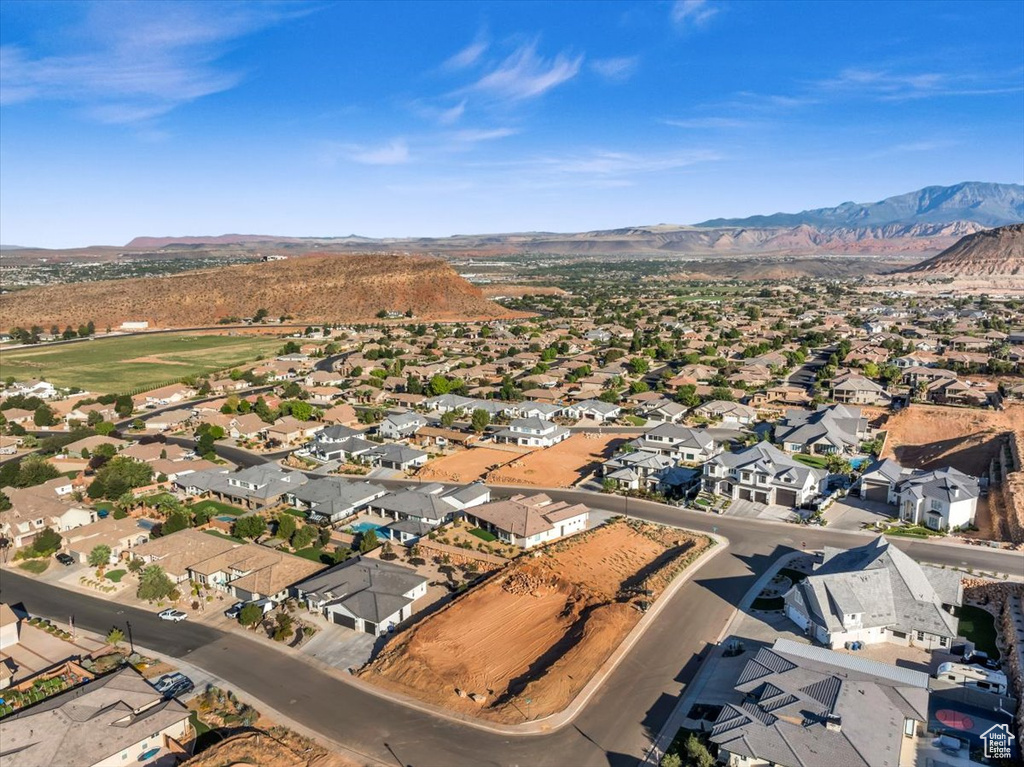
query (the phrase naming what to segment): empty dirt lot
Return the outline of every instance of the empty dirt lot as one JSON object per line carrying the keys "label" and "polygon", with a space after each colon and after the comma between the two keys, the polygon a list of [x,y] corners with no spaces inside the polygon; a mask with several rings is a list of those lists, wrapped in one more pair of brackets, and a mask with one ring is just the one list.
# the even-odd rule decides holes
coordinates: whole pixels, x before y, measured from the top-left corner
{"label": "empty dirt lot", "polygon": [[642,433],[641,432],[612,434],[578,433],[552,447],[535,451],[488,473],[487,482],[498,484],[533,485],[544,487],[570,487],[591,474],[597,466],[612,456],[621,445]]}
{"label": "empty dirt lot", "polygon": [[[622,519],[550,546],[537,557],[520,557],[481,585],[395,639],[381,655],[359,673],[361,677],[376,684],[446,708],[509,724],[547,716],[566,708],[641,618],[636,601],[656,599],[676,574],[689,565],[711,544],[707,538],[676,529]],[[644,586],[654,593],[644,598],[637,590]]]}
{"label": "empty dirt lot", "polygon": [[915,405],[887,418],[882,428],[889,432],[884,457],[891,457],[907,467],[928,469],[951,466],[974,476],[984,476],[988,471],[990,462],[997,452],[1003,435],[1012,430],[1024,428],[1024,405],[1010,405],[1003,411],[983,410],[924,405]]}
{"label": "empty dirt lot", "polygon": [[423,479],[458,482],[471,482],[485,477],[492,468],[517,458],[517,454],[513,452],[483,447],[472,447],[431,461],[419,471],[418,476]]}

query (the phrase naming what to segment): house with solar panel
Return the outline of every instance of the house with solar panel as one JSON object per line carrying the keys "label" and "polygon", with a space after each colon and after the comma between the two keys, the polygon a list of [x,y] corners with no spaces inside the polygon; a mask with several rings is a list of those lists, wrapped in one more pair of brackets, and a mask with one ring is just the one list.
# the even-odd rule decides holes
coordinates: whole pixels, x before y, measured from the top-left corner
{"label": "house with solar panel", "polygon": [[892,767],[912,763],[918,737],[924,735],[928,717],[928,674],[779,638],[771,648],[763,648],[745,665],[735,685],[738,700],[723,707],[711,731],[710,740],[719,746],[719,761],[734,767],[777,765],[781,767]]}
{"label": "house with solar panel", "polygon": [[825,547],[823,561],[811,575],[791,587],[784,597],[786,615],[814,640],[830,648],[843,647],[855,642],[867,644],[886,642],[932,650],[938,648],[949,649],[958,632],[959,620],[956,614],[964,598],[960,572],[917,563],[881,536],[866,545],[847,550]]}

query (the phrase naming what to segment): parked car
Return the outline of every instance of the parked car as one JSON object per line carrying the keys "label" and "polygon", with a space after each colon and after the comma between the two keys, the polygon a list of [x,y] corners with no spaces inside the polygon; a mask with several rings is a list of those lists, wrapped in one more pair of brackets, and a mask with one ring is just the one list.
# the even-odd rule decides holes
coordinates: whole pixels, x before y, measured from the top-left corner
{"label": "parked car", "polygon": [[63,552],[55,554],[55,558],[61,565],[66,566],[70,566],[76,563],[75,558],[68,554]]}
{"label": "parked car", "polygon": [[246,603],[241,601],[237,602],[224,611],[225,617],[232,619],[237,619],[240,612]]}
{"label": "parked car", "polygon": [[154,688],[159,692],[164,693],[175,685],[183,681],[190,681],[187,676],[180,672],[173,672],[175,673],[166,674],[157,679],[153,684]]}
{"label": "parked car", "polygon": [[184,620],[188,617],[186,613],[175,609],[166,609],[158,614],[158,617],[162,620],[174,622],[179,622]]}
{"label": "parked car", "polygon": [[194,690],[194,683],[188,677],[184,677],[171,685],[168,689],[163,692],[163,698],[170,699],[184,695]]}

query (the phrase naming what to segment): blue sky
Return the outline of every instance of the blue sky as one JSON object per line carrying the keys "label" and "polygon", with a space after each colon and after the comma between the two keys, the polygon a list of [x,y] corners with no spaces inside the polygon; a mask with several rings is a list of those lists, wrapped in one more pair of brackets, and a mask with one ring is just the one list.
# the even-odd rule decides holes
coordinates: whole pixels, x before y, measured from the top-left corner
{"label": "blue sky", "polygon": [[537,230],[572,231],[766,213],[877,199],[931,185],[968,181],[1024,181],[1024,2],[739,2],[385,3],[331,2],[231,3],[7,2],[0,5],[0,242],[53,247],[124,243],[136,235],[264,234],[401,236]]}

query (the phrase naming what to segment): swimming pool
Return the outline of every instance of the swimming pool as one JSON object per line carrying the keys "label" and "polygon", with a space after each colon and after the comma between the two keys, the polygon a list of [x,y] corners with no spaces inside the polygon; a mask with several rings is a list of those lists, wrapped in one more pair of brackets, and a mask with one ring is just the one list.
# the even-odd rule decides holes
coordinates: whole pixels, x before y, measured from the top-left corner
{"label": "swimming pool", "polygon": [[233,523],[236,519],[236,517],[229,515],[221,515],[214,518],[218,521],[222,522]]}
{"label": "swimming pool", "polygon": [[379,525],[371,522],[366,521],[351,525],[347,528],[351,533],[363,534],[371,530],[377,531],[384,525]]}
{"label": "swimming pool", "polygon": [[859,470],[864,466],[870,463],[871,459],[868,457],[861,457],[855,458],[849,461],[851,467],[855,470]]}

